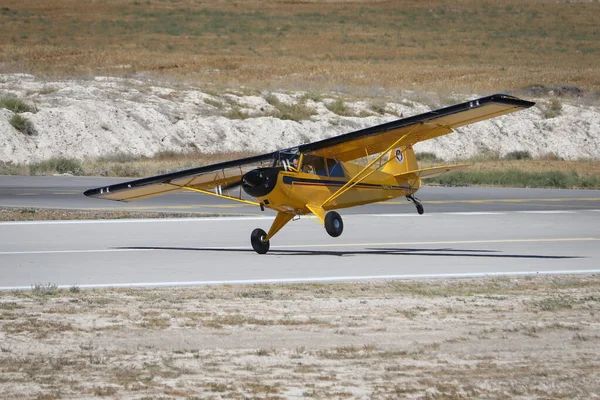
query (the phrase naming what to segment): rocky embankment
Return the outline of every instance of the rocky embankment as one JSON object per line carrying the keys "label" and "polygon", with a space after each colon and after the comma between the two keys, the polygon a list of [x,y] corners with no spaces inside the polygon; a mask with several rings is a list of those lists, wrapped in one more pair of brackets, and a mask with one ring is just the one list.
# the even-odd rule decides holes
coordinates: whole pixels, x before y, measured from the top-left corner
{"label": "rocky embankment", "polygon": [[[0,108],[0,162],[25,164],[59,156],[82,159],[120,153],[150,156],[164,150],[187,151],[196,150],[206,153],[238,151],[267,152],[329,137],[428,111],[435,108],[478,97],[472,95],[440,100],[433,95],[408,92],[357,101],[337,93],[323,94],[261,92],[244,89],[211,91],[182,85],[121,78],[97,77],[84,80],[45,80],[23,74],[0,75],[0,99],[15,97],[32,106],[34,110],[19,114],[32,122],[32,129],[25,133],[19,131],[9,122],[15,113],[7,108]],[[469,157],[490,149],[502,155],[513,151],[524,150],[536,157],[551,153],[566,159],[600,158],[600,106],[571,98],[542,98],[530,109],[461,128],[457,133],[419,144],[416,151],[431,152],[446,160]]]}

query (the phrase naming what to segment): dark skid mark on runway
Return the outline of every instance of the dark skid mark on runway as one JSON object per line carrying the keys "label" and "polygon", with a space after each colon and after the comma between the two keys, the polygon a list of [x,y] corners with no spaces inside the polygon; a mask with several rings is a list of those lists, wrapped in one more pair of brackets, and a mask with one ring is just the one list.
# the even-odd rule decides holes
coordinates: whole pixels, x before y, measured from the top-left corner
{"label": "dark skid mark on runway", "polygon": [[[538,255],[516,254],[482,254],[485,253],[498,253],[501,251],[493,250],[478,250],[445,248],[437,249],[407,248],[388,248],[349,251],[321,250],[296,250],[274,249],[270,250],[265,256],[274,255],[305,256],[316,256],[321,255],[342,257],[343,256],[366,255],[404,255],[446,257],[472,257],[495,258],[540,259],[573,259],[584,258],[577,256],[554,256]],[[115,249],[150,250],[198,251],[209,252],[229,252],[234,253],[238,252],[254,254],[254,250],[250,249],[206,248],[184,247],[171,247],[137,246],[135,247],[119,247]]]}

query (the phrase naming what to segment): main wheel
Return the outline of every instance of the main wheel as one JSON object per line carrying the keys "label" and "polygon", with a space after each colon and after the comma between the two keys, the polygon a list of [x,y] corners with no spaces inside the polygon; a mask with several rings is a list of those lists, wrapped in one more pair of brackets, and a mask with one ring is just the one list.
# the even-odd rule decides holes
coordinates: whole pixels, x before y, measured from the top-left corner
{"label": "main wheel", "polygon": [[325,219],[325,228],[328,234],[333,237],[337,237],[341,235],[343,231],[343,221],[341,217],[336,211],[331,211],[326,214]]}
{"label": "main wheel", "polygon": [[259,254],[266,254],[270,248],[270,244],[269,240],[265,240],[267,235],[265,231],[259,228],[257,228],[252,232],[251,237],[251,243],[254,250]]}
{"label": "main wheel", "polygon": [[423,204],[417,203],[416,206],[417,211],[419,215],[422,215],[424,212],[424,207],[421,205]]}

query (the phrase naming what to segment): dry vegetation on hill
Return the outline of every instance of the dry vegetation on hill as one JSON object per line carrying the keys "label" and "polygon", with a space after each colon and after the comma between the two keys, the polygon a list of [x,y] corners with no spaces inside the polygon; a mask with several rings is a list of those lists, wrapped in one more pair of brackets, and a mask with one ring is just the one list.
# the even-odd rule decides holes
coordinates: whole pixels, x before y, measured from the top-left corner
{"label": "dry vegetation on hill", "polygon": [[532,85],[572,85],[595,91],[600,89],[597,60],[600,50],[600,8],[597,1],[532,1],[510,0],[500,2],[491,0],[387,1],[374,0],[352,1],[245,0],[233,2],[178,0],[26,0],[4,0],[0,9],[0,34],[1,72],[28,72],[42,76],[151,75],[199,83],[232,86],[240,84],[262,88],[372,90],[376,87],[478,93],[523,88]]}

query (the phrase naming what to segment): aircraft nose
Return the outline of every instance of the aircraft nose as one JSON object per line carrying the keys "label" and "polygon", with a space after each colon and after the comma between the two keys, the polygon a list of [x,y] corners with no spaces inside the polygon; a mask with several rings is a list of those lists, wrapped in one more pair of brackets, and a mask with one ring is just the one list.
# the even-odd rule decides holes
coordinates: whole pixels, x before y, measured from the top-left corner
{"label": "aircraft nose", "polygon": [[262,185],[264,182],[264,177],[261,171],[257,170],[252,170],[243,175],[243,176],[242,180],[244,184],[250,187],[256,187]]}

